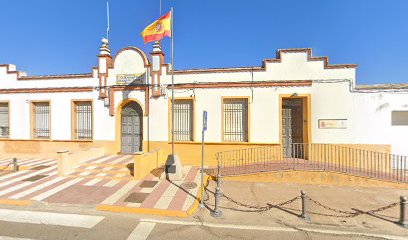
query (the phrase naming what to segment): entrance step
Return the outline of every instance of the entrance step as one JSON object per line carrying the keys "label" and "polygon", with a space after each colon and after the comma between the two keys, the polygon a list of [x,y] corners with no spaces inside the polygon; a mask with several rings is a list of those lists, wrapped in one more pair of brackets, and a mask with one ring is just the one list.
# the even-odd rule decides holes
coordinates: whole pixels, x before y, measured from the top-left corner
{"label": "entrance step", "polygon": [[125,180],[129,181],[135,179],[132,176],[128,177],[123,177],[107,176],[89,175],[71,174],[68,175],[64,177],[71,178],[79,178],[96,179],[101,179],[118,180]]}
{"label": "entrance step", "polygon": [[133,178],[130,171],[126,166],[128,164],[134,162],[134,155],[106,155],[98,158],[88,160],[83,162],[70,173],[67,177],[80,178],[106,179],[117,180],[132,180]]}
{"label": "entrance step", "polygon": [[112,164],[94,163],[85,163],[81,164],[78,168],[82,168],[82,169],[86,168],[91,169],[92,167],[95,168],[99,169],[104,168],[109,168],[109,167],[117,169],[126,168],[126,165],[129,163],[133,163],[133,161],[125,164]]}

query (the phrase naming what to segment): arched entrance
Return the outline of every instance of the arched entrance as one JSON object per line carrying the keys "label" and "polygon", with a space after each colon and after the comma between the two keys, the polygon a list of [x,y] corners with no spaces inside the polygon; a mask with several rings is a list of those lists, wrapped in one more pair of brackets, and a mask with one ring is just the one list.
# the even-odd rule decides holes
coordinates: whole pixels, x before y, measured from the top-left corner
{"label": "arched entrance", "polygon": [[143,112],[141,107],[137,102],[131,101],[122,107],[121,116],[121,152],[124,153],[131,154],[142,151],[143,131]]}

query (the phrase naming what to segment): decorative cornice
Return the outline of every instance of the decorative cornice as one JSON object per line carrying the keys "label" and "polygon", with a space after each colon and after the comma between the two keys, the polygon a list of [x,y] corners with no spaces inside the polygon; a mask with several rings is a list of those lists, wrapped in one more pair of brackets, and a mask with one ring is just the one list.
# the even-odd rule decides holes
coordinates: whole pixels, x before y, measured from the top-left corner
{"label": "decorative cornice", "polygon": [[[355,68],[358,66],[355,64],[328,64],[328,56],[318,57],[312,57],[312,48],[295,48],[293,49],[281,49],[277,50],[276,54],[276,58],[270,59],[264,59],[262,62],[262,66],[252,67],[242,67],[220,68],[198,69],[177,70],[173,70],[175,75],[184,74],[191,74],[214,73],[220,73],[241,72],[255,72],[266,71],[266,63],[282,63],[282,53],[307,53],[307,61],[324,61],[324,69],[338,69],[351,68]],[[167,74],[171,74],[171,72],[169,64],[164,64],[167,70]]]}
{"label": "decorative cornice", "polygon": [[266,63],[274,63],[278,62],[281,63],[282,61],[282,53],[307,53],[307,61],[323,61],[324,63],[324,69],[333,69],[352,68],[356,68],[358,64],[329,64],[328,62],[328,58],[327,56],[315,57],[312,56],[312,49],[310,48],[296,48],[292,49],[278,49],[276,53],[276,58],[274,59],[267,59],[263,60],[263,68],[265,67]]}
{"label": "decorative cornice", "polygon": [[371,85],[356,85],[355,89],[360,90],[377,90],[388,89],[403,90],[408,89],[408,84],[373,84]]}
{"label": "decorative cornice", "polygon": [[47,93],[74,92],[92,92],[94,88],[90,87],[63,87],[61,88],[31,88],[11,89],[0,89],[0,94],[5,94],[24,93]]}
{"label": "decorative cornice", "polygon": [[16,74],[17,76],[17,80],[22,80],[20,81],[29,80],[45,80],[64,79],[71,79],[88,78],[92,78],[92,73],[77,74],[73,74],[53,75],[47,75],[27,76],[20,76],[21,72],[17,71],[10,71],[10,65],[8,64],[1,64],[0,67],[6,67],[6,70],[7,74]]}
{"label": "decorative cornice", "polygon": [[19,77],[18,80],[48,80],[67,79],[76,79],[89,78],[93,78],[92,73],[86,73],[82,74],[74,74],[56,75],[52,75],[34,76],[29,76]]}
{"label": "decorative cornice", "polygon": [[[195,84],[189,83],[185,83],[175,84],[174,87],[176,89],[191,89],[196,88],[194,89],[205,88],[231,88],[254,87],[307,87],[312,85],[312,81],[310,80],[293,80],[291,81],[282,81],[248,82],[225,82],[203,83],[199,83]],[[171,88],[170,84],[167,88],[169,89]]]}

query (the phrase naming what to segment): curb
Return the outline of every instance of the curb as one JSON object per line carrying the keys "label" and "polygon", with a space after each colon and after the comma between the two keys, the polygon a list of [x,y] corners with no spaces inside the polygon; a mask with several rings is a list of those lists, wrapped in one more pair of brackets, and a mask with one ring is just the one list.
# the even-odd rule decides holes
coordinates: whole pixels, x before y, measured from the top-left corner
{"label": "curb", "polygon": [[[203,186],[201,186],[193,203],[187,211],[175,210],[158,209],[150,208],[136,208],[120,206],[108,205],[98,205],[95,210],[102,211],[106,211],[124,213],[138,214],[153,215],[161,216],[174,217],[185,218],[194,213],[195,211],[198,207],[202,196],[201,195],[201,189]],[[209,182],[213,177],[209,176],[205,176],[204,182],[204,187],[208,186]]]}
{"label": "curb", "polygon": [[28,200],[18,200],[4,199],[0,199],[0,205],[6,205],[23,206],[28,206],[32,204],[32,202]]}

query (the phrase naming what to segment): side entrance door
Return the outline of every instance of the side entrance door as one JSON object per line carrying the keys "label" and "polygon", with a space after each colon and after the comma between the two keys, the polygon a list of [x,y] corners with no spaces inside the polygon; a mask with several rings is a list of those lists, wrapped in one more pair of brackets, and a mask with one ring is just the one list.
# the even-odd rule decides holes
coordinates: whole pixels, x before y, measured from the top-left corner
{"label": "side entrance door", "polygon": [[123,107],[121,117],[121,153],[132,154],[136,152],[142,151],[142,117],[143,115],[140,106],[134,102],[130,102]]}
{"label": "side entrance door", "polygon": [[304,154],[303,137],[303,100],[299,98],[297,99],[284,99],[282,109],[282,133],[283,155],[284,157],[288,157],[303,158]]}
{"label": "side entrance door", "polygon": [[292,109],[288,108],[283,108],[282,111],[282,132],[283,152],[283,156],[286,157],[291,157],[292,147],[292,140],[293,142],[292,134]]}

